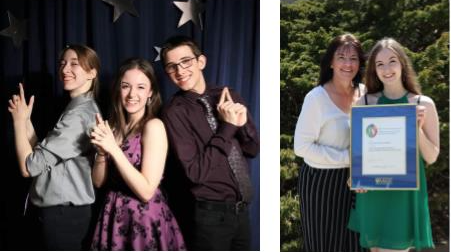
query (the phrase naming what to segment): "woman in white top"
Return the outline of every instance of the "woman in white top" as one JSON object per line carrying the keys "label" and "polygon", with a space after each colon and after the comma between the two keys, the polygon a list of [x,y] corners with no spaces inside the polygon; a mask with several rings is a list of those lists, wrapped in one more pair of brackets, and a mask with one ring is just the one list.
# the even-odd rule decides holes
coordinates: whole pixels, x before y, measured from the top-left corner
{"label": "woman in white top", "polygon": [[304,251],[324,252],[329,251],[346,252],[365,251],[360,247],[358,234],[347,229],[347,225],[353,196],[347,186],[347,180],[349,176],[349,147],[350,143],[349,130],[349,116],[352,104],[363,94],[363,85],[359,85],[365,63],[364,54],[359,41],[352,34],[344,34],[333,39],[322,60],[319,81],[319,85],[312,90],[306,95],[296,127],[294,139],[294,150],[296,155],[304,158],[304,163],[300,170],[299,185],[302,230]]}

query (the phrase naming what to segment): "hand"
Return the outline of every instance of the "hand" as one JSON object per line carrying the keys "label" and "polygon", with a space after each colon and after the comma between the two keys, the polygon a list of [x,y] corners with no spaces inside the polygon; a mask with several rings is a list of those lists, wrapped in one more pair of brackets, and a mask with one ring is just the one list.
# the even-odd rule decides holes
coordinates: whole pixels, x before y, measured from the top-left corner
{"label": "hand", "polygon": [[417,105],[416,108],[416,112],[417,114],[418,126],[420,130],[423,126],[425,122],[426,114],[426,107],[421,105]]}
{"label": "hand", "polygon": [[[356,191],[354,192],[359,193],[366,193],[368,190],[367,189],[359,188],[354,190]],[[347,180],[347,184],[350,189],[351,187],[351,180],[349,177]]]}
{"label": "hand", "polygon": [[227,87],[225,87],[221,94],[220,100],[217,106],[217,108],[219,115],[222,120],[232,124],[239,127],[243,126],[247,121],[247,108],[243,105],[239,103],[234,103],[234,102]]}
{"label": "hand", "polygon": [[22,83],[19,83],[19,92],[20,92],[19,96],[17,95],[13,95],[11,100],[10,98],[9,103],[8,111],[12,114],[12,115],[14,122],[18,122],[21,121],[25,122],[30,119],[32,113],[34,101],[34,96],[31,97],[28,104],[26,102],[24,91]]}
{"label": "hand", "polygon": [[369,191],[367,189],[359,188],[360,189],[356,189],[355,192],[358,193],[366,193]]}
{"label": "hand", "polygon": [[98,151],[101,155],[110,154],[113,152],[114,148],[118,148],[114,135],[109,125],[107,120],[103,121],[102,117],[97,112],[96,117],[96,126],[92,129],[91,134],[91,143],[95,145],[98,150]]}

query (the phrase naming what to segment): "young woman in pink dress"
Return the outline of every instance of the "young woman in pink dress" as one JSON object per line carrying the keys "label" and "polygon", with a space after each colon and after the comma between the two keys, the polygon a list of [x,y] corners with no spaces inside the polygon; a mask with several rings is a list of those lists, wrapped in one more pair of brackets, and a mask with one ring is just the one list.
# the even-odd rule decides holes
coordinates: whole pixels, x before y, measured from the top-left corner
{"label": "young woman in pink dress", "polygon": [[168,206],[159,188],[164,168],[168,146],[165,128],[161,120],[156,117],[161,105],[161,99],[154,71],[150,63],[142,59],[130,59],[123,63],[119,70],[118,76],[113,91],[113,106],[111,122],[111,127],[97,115],[97,125],[93,130],[91,136],[91,142],[98,148],[98,152],[92,174],[94,185],[98,187],[105,185],[108,191],[104,205],[98,220],[91,248],[95,250],[185,250],[184,242],[177,223]]}

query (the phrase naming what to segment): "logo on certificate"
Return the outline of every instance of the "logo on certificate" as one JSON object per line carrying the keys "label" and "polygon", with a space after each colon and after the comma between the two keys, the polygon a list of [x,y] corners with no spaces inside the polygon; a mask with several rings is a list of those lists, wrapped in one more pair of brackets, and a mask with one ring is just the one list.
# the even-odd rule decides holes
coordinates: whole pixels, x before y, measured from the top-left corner
{"label": "logo on certificate", "polygon": [[372,124],[371,124],[369,125],[368,125],[366,129],[366,133],[368,137],[373,138],[377,135],[378,131],[378,129],[376,125]]}

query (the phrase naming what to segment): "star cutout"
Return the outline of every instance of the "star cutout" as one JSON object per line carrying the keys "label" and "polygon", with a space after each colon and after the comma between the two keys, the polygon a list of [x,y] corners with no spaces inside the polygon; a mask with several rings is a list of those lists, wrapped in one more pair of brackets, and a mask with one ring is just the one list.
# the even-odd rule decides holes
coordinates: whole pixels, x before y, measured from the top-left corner
{"label": "star cutout", "polygon": [[159,61],[161,60],[160,56],[161,50],[163,48],[156,46],[154,46],[154,48],[157,52],[158,55],[157,56],[154,60],[154,62]]}
{"label": "star cutout", "polygon": [[137,17],[139,17],[139,15],[133,4],[133,0],[101,0],[113,6],[114,6],[114,15],[113,22],[117,22],[116,21],[124,11],[129,13]]}
{"label": "star cutout", "polygon": [[191,20],[194,24],[200,26],[200,27],[202,31],[203,27],[201,16],[201,13],[205,11],[204,4],[199,0],[189,0],[186,2],[179,2],[175,1],[173,2],[183,13],[179,21],[178,26],[179,27]]}
{"label": "star cutout", "polygon": [[13,41],[14,46],[17,48],[21,47],[22,42],[27,39],[27,20],[24,20],[16,19],[13,14],[9,11],[7,11],[7,12],[9,18],[10,26],[7,28],[0,31],[0,35],[11,37]]}

